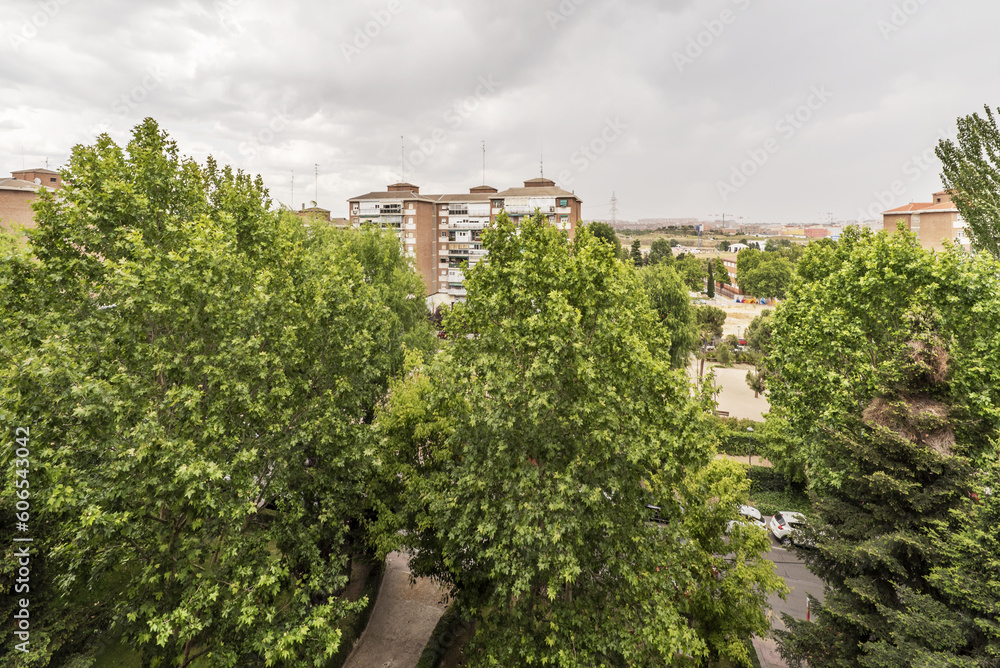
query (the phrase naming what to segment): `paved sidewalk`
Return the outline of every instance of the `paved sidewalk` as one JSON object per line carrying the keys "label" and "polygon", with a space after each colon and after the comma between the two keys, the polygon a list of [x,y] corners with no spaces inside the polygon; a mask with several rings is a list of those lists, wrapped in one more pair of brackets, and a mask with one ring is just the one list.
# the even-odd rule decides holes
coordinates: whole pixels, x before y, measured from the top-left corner
{"label": "paved sidewalk", "polygon": [[779,656],[775,640],[768,638],[761,638],[754,636],[752,642],[755,649],[762,668],[787,668],[787,663]]}
{"label": "paved sidewalk", "polygon": [[405,554],[394,552],[387,556],[385,572],[377,600],[366,629],[345,664],[345,668],[414,668],[434,628],[446,607],[441,602],[446,591],[426,578],[420,578],[411,586],[409,581],[410,575]]}

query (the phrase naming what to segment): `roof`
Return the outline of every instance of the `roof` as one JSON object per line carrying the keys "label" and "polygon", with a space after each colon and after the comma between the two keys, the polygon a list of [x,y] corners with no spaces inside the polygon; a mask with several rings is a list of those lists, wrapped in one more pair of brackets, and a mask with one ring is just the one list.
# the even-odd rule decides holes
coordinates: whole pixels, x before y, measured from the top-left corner
{"label": "roof", "polygon": [[469,202],[486,203],[491,201],[490,193],[483,193],[471,194],[455,194],[433,195],[427,195],[436,199],[438,202]]}
{"label": "roof", "polygon": [[330,210],[316,206],[302,209],[297,213],[330,213]]}
{"label": "roof", "polygon": [[912,203],[893,209],[883,212],[883,216],[887,215],[896,214],[931,213],[959,213],[954,203],[947,201],[938,203]]}
{"label": "roof", "polygon": [[0,189],[5,190],[12,190],[38,192],[40,188],[45,187],[50,190],[52,189],[32,182],[14,178],[0,178]]}
{"label": "roof", "polygon": [[416,185],[404,182],[399,183],[391,184],[387,187],[392,188],[408,188],[412,190],[416,190],[417,186]]}
{"label": "roof", "polygon": [[347,199],[350,203],[352,201],[369,200],[414,200],[430,202],[436,201],[428,196],[415,193],[412,191],[380,191],[376,192],[372,192]]}
{"label": "roof", "polygon": [[560,197],[571,198],[579,200],[574,194],[556,186],[548,186],[544,187],[520,187],[510,188],[499,193],[495,196],[496,198],[517,197]]}
{"label": "roof", "polygon": [[525,187],[550,187],[555,186],[555,182],[549,179],[542,177],[535,177],[537,178],[530,179],[524,182]]}
{"label": "roof", "polygon": [[27,173],[35,173],[51,175],[59,175],[59,172],[45,168],[37,168],[33,169],[25,169],[14,171],[13,170],[12,175],[22,174]]}

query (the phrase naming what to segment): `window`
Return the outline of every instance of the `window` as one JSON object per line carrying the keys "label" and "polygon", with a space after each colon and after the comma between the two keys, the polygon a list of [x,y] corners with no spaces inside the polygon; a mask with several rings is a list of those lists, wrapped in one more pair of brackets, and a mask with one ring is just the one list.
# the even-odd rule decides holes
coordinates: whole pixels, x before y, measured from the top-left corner
{"label": "window", "polygon": [[567,207],[568,205],[568,199],[559,199],[558,202],[558,206],[561,207]]}
{"label": "window", "polygon": [[54,183],[57,182],[57,178],[55,177],[50,177],[50,182]]}

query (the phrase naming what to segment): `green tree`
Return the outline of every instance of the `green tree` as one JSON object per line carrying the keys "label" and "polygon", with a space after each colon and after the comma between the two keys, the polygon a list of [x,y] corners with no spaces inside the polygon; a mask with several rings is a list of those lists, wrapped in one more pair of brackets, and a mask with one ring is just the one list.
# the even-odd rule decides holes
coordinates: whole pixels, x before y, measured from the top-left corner
{"label": "green tree", "polygon": [[664,239],[657,239],[652,242],[648,258],[648,264],[653,265],[663,262],[668,264],[673,262],[673,254],[669,242]]}
{"label": "green tree", "polygon": [[[814,603],[814,623],[785,619],[789,632],[779,634],[782,654],[794,665],[831,666],[994,665],[1000,653],[1000,584],[995,565],[979,566],[980,544],[955,543],[985,537],[990,509],[978,507],[988,488],[995,488],[1000,396],[1000,350],[994,334],[1000,326],[1000,290],[997,265],[991,256],[969,257],[956,250],[936,254],[923,250],[911,233],[872,235],[853,227],[844,233],[831,259],[829,249],[806,250],[824,254],[812,267],[826,263],[835,270],[799,284],[774,314],[772,341],[766,361],[771,404],[790,431],[788,442],[808,466],[816,546],[805,558],[828,587],[824,604]],[[959,576],[975,571],[974,582]]]}
{"label": "green tree", "polygon": [[956,140],[942,139],[935,151],[943,166],[942,180],[946,189],[950,191],[952,199],[968,226],[967,231],[973,247],[1000,258],[1000,132],[992,109],[986,104],[983,117],[977,113],[957,119],[958,132]]}
{"label": "green tree", "polygon": [[669,338],[669,358],[673,367],[678,368],[686,367],[691,353],[698,347],[699,337],[695,319],[695,313],[690,301],[687,288],[671,266],[663,263],[648,266],[640,274],[642,283],[651,307],[658,317],[661,326]]}
{"label": "green tree", "polygon": [[772,316],[774,312],[770,309],[763,309],[760,314],[753,319],[747,328],[745,336],[748,348],[753,351],[766,355],[769,349],[771,342],[773,322]]}
{"label": "green tree", "polygon": [[731,284],[731,279],[727,268],[722,258],[716,257],[714,260],[715,273],[716,279],[724,285]]}
{"label": "green tree", "polygon": [[753,297],[774,298],[784,298],[793,280],[795,273],[795,266],[780,253],[766,253],[751,248],[740,251],[737,257],[737,274],[739,286],[743,293]]}
{"label": "green tree", "polygon": [[[103,134],[93,146],[74,148],[59,196],[41,194],[30,245],[37,262],[25,267],[23,301],[4,301],[0,368],[6,423],[30,426],[33,446],[33,520],[53,529],[33,546],[49,578],[36,584],[55,588],[59,604],[32,616],[32,631],[79,634],[83,662],[96,636],[110,632],[144,655],[176,665],[315,665],[340,646],[339,620],[356,607],[336,596],[346,583],[367,468],[363,448],[367,422],[398,362],[392,348],[411,338],[406,327],[426,327],[402,292],[421,283],[394,275],[399,246],[370,238],[333,244],[325,234],[308,234],[298,217],[273,212],[260,179],[179,157],[177,145],[148,118],[123,150]],[[88,627],[65,630],[61,618],[81,612],[92,616]],[[51,655],[53,665],[68,665],[69,654]],[[4,466],[2,493],[13,489]],[[390,288],[381,283],[387,273],[398,279]]]}
{"label": "green tree", "polygon": [[699,291],[704,289],[706,277],[706,268],[705,264],[692,254],[682,254],[677,256],[673,266],[679,275],[690,290]]}
{"label": "green tree", "polygon": [[715,297],[715,287],[714,266],[715,264],[713,260],[709,260],[707,264],[707,277],[706,281],[707,287],[707,296],[711,299]]}
{"label": "green tree", "polygon": [[631,246],[631,253],[630,258],[635,267],[642,267],[644,263],[643,260],[643,256],[639,239],[635,239]]}
{"label": "green tree", "polygon": [[587,224],[587,227],[592,235],[596,238],[600,239],[614,247],[616,256],[621,253],[622,249],[620,240],[613,228],[608,223],[598,221]]}
{"label": "green tree", "polygon": [[728,252],[730,247],[730,242],[726,241],[727,240],[723,240],[718,242],[717,247],[718,250],[724,252]]}
{"label": "green tree", "polygon": [[[759,554],[766,547],[762,535],[741,532],[726,546],[722,531],[745,493],[743,472],[711,463],[711,437],[705,417],[709,397],[694,397],[682,371],[671,368],[664,329],[658,326],[633,268],[616,261],[613,251],[582,229],[573,243],[539,216],[516,227],[502,214],[485,238],[491,261],[477,264],[467,276],[468,300],[445,318],[452,343],[424,367],[415,368],[394,388],[378,422],[383,436],[379,451],[386,479],[403,487],[398,540],[414,551],[413,572],[435,575],[454,585],[455,602],[473,612],[479,623],[470,647],[472,665],[675,665],[680,655],[702,663],[711,655],[748,659],[742,640],[751,629],[765,629],[764,595],[781,587]],[[652,524],[645,505],[656,500],[668,524]]]}
{"label": "green tree", "polygon": [[723,327],[726,317],[725,311],[717,307],[711,306],[698,306],[694,312],[701,344],[701,349],[698,357],[700,361],[699,368],[699,377],[703,376],[705,363],[709,347],[723,335]]}
{"label": "green tree", "polygon": [[701,338],[707,342],[713,342],[722,337],[724,324],[726,319],[726,313],[723,309],[712,306],[700,306],[696,308],[696,320]]}

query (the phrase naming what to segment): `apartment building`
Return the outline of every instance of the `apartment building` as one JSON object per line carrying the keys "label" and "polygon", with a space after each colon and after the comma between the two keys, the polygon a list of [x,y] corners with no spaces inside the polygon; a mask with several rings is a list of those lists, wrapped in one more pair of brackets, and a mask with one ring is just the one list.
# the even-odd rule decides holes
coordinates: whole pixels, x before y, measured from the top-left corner
{"label": "apartment building", "polygon": [[55,190],[62,187],[62,179],[57,171],[39,168],[12,172],[10,178],[0,178],[0,228],[8,232],[13,226],[34,227],[35,223],[31,203],[36,199],[41,188]]}
{"label": "apartment building", "polygon": [[411,259],[424,281],[427,295],[443,295],[453,300],[465,298],[463,263],[473,266],[488,253],[482,246],[481,234],[503,210],[517,223],[539,210],[553,224],[567,231],[572,238],[581,217],[581,200],[549,179],[535,178],[524,182],[523,187],[510,188],[501,192],[488,185],[477,186],[462,194],[420,194],[418,185],[398,183],[387,186],[386,191],[371,192],[348,200],[351,222],[354,227],[369,223],[395,231],[400,238],[404,254]]}
{"label": "apartment building", "polygon": [[883,213],[883,228],[891,233],[896,231],[898,222],[903,221],[907,229],[915,234],[922,247],[928,249],[943,250],[943,241],[948,240],[969,250],[970,241],[966,234],[967,223],[963,220],[948,191],[934,193],[932,202],[924,203],[913,203],[887,211]]}

